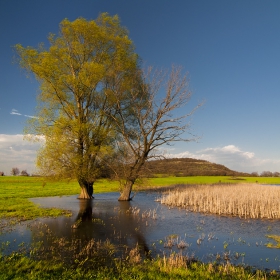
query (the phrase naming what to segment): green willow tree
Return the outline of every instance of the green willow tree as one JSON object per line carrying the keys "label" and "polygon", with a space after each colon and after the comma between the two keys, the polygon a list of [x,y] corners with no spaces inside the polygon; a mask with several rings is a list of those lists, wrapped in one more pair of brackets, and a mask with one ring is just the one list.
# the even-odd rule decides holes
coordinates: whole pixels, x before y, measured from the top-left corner
{"label": "green willow tree", "polygon": [[110,17],[107,13],[103,13],[95,20],[90,21],[80,18],[72,22],[66,19],[60,23],[60,32],[57,36],[52,33],[49,37],[49,49],[45,48],[43,44],[37,48],[25,47],[19,44],[15,46],[19,59],[20,66],[34,74],[40,84],[40,93],[38,97],[39,104],[37,117],[33,119],[27,129],[28,135],[43,135],[44,144],[37,158],[37,164],[42,174],[59,178],[76,178],[81,188],[80,199],[91,199],[93,192],[93,185],[99,174],[103,159],[112,152],[114,139],[116,135],[114,120],[118,110],[116,100],[118,100],[118,105],[126,103],[133,85],[132,81],[138,71],[138,57],[134,51],[134,46],[128,36],[128,32],[121,25],[117,16]]}

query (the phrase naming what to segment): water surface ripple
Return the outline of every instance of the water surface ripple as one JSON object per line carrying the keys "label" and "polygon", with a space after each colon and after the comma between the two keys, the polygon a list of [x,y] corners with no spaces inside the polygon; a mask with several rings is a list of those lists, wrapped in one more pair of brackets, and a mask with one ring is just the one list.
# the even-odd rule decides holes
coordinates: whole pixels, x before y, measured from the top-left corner
{"label": "water surface ripple", "polygon": [[[14,249],[22,242],[31,243],[34,239],[38,241],[39,236],[35,234],[37,223],[45,223],[48,229],[58,237],[72,238],[80,238],[84,240],[94,239],[104,241],[108,239],[121,248],[133,248],[137,242],[145,252],[151,251],[153,256],[167,254],[173,251],[181,251],[186,255],[193,256],[205,262],[229,259],[231,263],[248,265],[262,269],[271,269],[280,270],[280,249],[266,248],[265,243],[274,242],[265,235],[280,235],[280,224],[278,220],[241,219],[237,217],[225,217],[188,212],[184,209],[170,208],[155,201],[160,194],[155,192],[138,192],[132,202],[118,202],[119,193],[95,194],[95,199],[91,201],[80,200],[75,196],[36,198],[31,199],[34,203],[39,204],[43,207],[56,207],[73,211],[72,217],[64,217],[39,219],[30,223],[16,226],[13,231],[0,234],[0,242],[13,241]],[[182,245],[182,249],[177,247],[178,243]]]}

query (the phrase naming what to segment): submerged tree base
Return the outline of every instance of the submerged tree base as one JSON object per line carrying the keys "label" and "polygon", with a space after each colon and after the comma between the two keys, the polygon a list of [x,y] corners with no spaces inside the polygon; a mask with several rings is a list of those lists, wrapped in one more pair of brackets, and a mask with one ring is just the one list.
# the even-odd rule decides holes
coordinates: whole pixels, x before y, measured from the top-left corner
{"label": "submerged tree base", "polygon": [[121,194],[121,195],[118,199],[118,201],[131,201],[133,197],[128,197]]}
{"label": "submerged tree base", "polygon": [[78,199],[82,199],[87,200],[93,199],[93,197],[88,195],[80,194],[78,198]]}
{"label": "submerged tree base", "polygon": [[129,201],[133,200],[134,196],[135,195],[131,196],[129,192],[129,194],[125,193],[121,193],[120,198],[119,196],[118,201]]}
{"label": "submerged tree base", "polygon": [[83,188],[82,186],[81,191],[81,192],[78,198],[79,199],[86,199],[90,200],[88,199],[93,199],[93,197],[91,193],[90,195],[87,189],[88,188]]}
{"label": "submerged tree base", "polygon": [[80,197],[80,196],[76,199],[85,200],[90,200],[95,198],[93,196],[88,198]]}
{"label": "submerged tree base", "polygon": [[133,183],[129,183],[131,184],[125,186],[123,190],[122,189],[121,194],[119,198],[118,197],[118,201],[131,201],[133,199],[134,195],[131,198],[131,194]]}

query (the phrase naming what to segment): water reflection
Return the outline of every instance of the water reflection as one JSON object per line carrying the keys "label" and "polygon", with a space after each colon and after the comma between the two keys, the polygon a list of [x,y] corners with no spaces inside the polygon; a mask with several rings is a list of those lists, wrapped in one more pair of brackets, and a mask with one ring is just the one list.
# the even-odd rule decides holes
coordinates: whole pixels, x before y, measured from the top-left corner
{"label": "water reflection", "polygon": [[92,206],[93,200],[79,200],[79,203],[80,209],[78,214],[76,220],[77,221],[81,220],[83,222],[88,221],[92,221]]}
{"label": "water reflection", "polygon": [[111,200],[103,201],[97,199],[95,200],[77,200],[77,204],[79,205],[79,211],[74,214],[72,218],[63,218],[43,220],[42,221],[45,226],[40,227],[41,234],[38,235],[35,227],[39,225],[35,225],[31,229],[33,233],[33,242],[44,241],[44,246],[52,246],[48,244],[51,240],[47,238],[42,238],[43,235],[46,236],[48,231],[58,238],[64,237],[68,240],[79,239],[84,245],[92,239],[104,242],[108,240],[118,246],[119,254],[138,245],[143,254],[149,256],[150,249],[145,238],[144,234],[146,226],[146,222],[142,219],[137,211],[131,204],[131,202],[116,202]]}
{"label": "water reflection", "polygon": [[[54,219],[41,219],[30,226],[31,231],[24,230],[29,234],[25,235],[35,241],[51,242],[47,237],[51,234],[59,238],[64,238],[70,241],[82,239],[85,243],[92,239],[104,242],[108,240],[120,249],[120,255],[128,248],[134,248],[138,242],[143,254],[152,251],[152,256],[167,254],[173,251],[181,251],[189,256],[193,254],[201,260],[206,262],[229,257],[232,263],[242,263],[260,268],[280,269],[280,249],[268,249],[265,244],[270,241],[265,235],[280,235],[280,221],[264,220],[246,220],[233,217],[222,217],[214,215],[202,215],[198,213],[191,213],[178,209],[171,209],[154,201],[157,193],[138,193],[134,200],[129,202],[118,202],[119,193],[97,194],[93,201],[79,200],[74,196],[43,198],[35,198],[31,200],[45,207],[59,207],[73,211],[73,217],[62,217]],[[11,236],[7,235],[0,235],[0,241],[13,240],[15,234]],[[183,249],[178,249],[176,245],[181,241],[189,245]],[[173,243],[169,246],[165,246],[171,234],[174,238]],[[18,243],[22,241],[19,235]],[[39,222],[44,226],[38,227]]]}

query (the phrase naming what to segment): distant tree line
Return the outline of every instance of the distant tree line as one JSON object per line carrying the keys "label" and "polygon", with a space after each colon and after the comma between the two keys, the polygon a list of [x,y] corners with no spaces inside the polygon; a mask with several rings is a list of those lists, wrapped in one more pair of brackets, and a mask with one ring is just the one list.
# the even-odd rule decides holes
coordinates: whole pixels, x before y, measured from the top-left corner
{"label": "distant tree line", "polygon": [[[20,172],[19,168],[15,167],[13,167],[11,171],[11,175],[14,176],[20,175],[23,176],[29,176],[28,172],[25,170],[23,170]],[[4,171],[3,173],[2,177],[4,175]]]}
{"label": "distant tree line", "polygon": [[252,171],[251,176],[256,177],[280,177],[280,173],[278,172],[265,171],[261,172],[261,174],[258,174],[258,172],[253,172]]}
{"label": "distant tree line", "polygon": [[[191,158],[171,158],[173,159],[168,159],[152,160],[145,163],[140,175],[143,178],[150,178],[155,177],[159,175],[164,176],[174,176],[178,177],[197,176],[232,176],[236,177],[239,176],[262,177],[280,177],[280,172],[263,171],[259,174],[258,172],[247,173],[234,171],[224,166],[224,165],[212,163],[204,160],[195,159]],[[100,165],[100,172],[99,177],[106,179],[118,179],[115,173],[119,174],[123,171],[117,169],[115,166],[114,172],[108,165]],[[30,174],[25,170],[20,171],[18,167],[14,167],[11,171],[11,175],[16,176],[20,175],[23,176],[30,176]],[[4,172],[0,171],[0,176],[4,176]],[[120,169],[124,168],[123,166],[119,166]]]}

